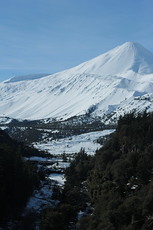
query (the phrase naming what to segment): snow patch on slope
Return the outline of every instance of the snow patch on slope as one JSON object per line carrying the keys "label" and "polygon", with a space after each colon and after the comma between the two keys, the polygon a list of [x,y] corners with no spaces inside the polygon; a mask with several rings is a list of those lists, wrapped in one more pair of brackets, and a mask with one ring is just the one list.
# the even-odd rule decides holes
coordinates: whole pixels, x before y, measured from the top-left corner
{"label": "snow patch on slope", "polygon": [[[106,120],[103,116],[103,122],[107,123],[105,124],[116,123],[120,116],[124,116],[125,114],[134,112],[139,113],[141,113],[145,111],[148,112],[152,112],[153,110],[153,93],[151,94],[143,94],[138,96],[138,95],[127,100],[121,103],[119,107],[110,114],[110,118],[108,119],[106,116]],[[137,93],[139,94],[138,91]]]}

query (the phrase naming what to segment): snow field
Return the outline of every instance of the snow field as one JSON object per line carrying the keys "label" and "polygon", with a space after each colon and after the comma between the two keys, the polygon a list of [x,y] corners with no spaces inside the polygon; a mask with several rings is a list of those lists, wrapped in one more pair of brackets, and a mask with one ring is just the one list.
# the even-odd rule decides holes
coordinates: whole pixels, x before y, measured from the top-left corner
{"label": "snow field", "polygon": [[92,132],[79,135],[72,136],[67,138],[57,139],[59,140],[53,140],[46,143],[34,143],[34,147],[35,147],[41,150],[44,150],[50,153],[50,154],[57,155],[65,153],[66,154],[71,154],[79,152],[81,148],[84,148],[87,153],[93,155],[97,149],[101,147],[101,146],[97,141],[98,138],[109,134],[115,131],[115,130],[110,129],[112,130],[105,130],[96,132]]}
{"label": "snow field", "polygon": [[[153,92],[153,54],[137,43],[127,42],[126,43],[111,50],[93,59],[83,63],[73,68],[54,74],[46,76],[45,75],[16,77],[4,82],[0,83],[0,116],[5,116],[20,119],[27,119],[31,120],[49,118],[66,119],[75,116],[85,114],[91,106],[95,106],[95,110],[92,115],[95,116],[103,116],[104,113],[108,114],[113,111],[115,112],[118,107],[122,107],[129,99],[134,100],[136,94],[143,95]],[[128,107],[131,108],[129,103]]]}

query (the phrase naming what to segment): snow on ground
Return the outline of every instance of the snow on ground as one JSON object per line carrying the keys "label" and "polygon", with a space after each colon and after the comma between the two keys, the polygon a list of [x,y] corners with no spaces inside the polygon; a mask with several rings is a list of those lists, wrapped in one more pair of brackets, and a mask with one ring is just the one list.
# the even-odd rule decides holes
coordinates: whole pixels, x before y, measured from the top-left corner
{"label": "snow on ground", "polygon": [[13,119],[3,116],[5,117],[1,116],[0,119],[0,124],[9,124],[12,120]]}
{"label": "snow on ground", "polygon": [[61,173],[62,174],[58,173],[52,173],[49,175],[49,179],[54,180],[56,182],[58,182],[56,183],[60,186],[63,186],[65,182],[65,180],[64,175]]}
{"label": "snow on ground", "polygon": [[53,168],[52,169],[56,168],[57,170],[60,169],[65,169],[70,166],[70,162],[62,162],[58,161],[58,159],[57,157],[55,163],[51,164],[53,165],[48,165],[47,168],[49,169]]}
{"label": "snow on ground", "polygon": [[25,157],[25,160],[38,161],[42,162],[47,161],[51,161],[51,162],[54,160],[43,157],[31,156],[33,157]]}
{"label": "snow on ground", "polygon": [[70,162],[58,162],[58,165],[56,166],[57,170],[59,168],[64,168],[65,169],[70,166]]}
{"label": "snow on ground", "polygon": [[79,152],[81,148],[85,148],[85,151],[89,154],[94,154],[96,150],[100,148],[101,146],[96,140],[100,137],[111,134],[111,133],[115,131],[114,129],[109,129],[111,130],[106,130],[94,132],[84,133],[86,134],[77,135],[66,138],[59,139],[57,140],[53,140],[46,143],[34,143],[34,147],[35,147],[38,149],[47,151],[51,154],[52,154],[56,155],[65,153],[66,154],[71,154]]}
{"label": "snow on ground", "polygon": [[51,199],[52,193],[52,188],[50,184],[43,184],[41,188],[39,190],[35,190],[33,195],[32,195],[27,203],[25,210],[26,213],[26,210],[30,210],[37,211],[37,213],[40,213],[42,209],[46,207],[53,206],[59,201],[56,201]]}
{"label": "snow on ground", "polygon": [[40,213],[42,209],[43,209],[50,206],[52,207],[57,205],[60,202],[57,200],[52,200],[52,196],[53,188],[55,184],[59,186],[63,186],[65,182],[64,174],[60,173],[51,173],[48,177],[49,180],[48,181],[45,185],[45,183],[43,183],[40,189],[34,191],[33,195],[32,195],[27,203],[24,214],[23,215],[27,212],[25,211],[31,210],[35,211],[38,213]]}
{"label": "snow on ground", "polygon": [[[25,215],[28,210],[32,210],[35,212],[39,213],[43,210],[42,209],[49,207],[53,207],[55,206],[60,202],[57,200],[53,200],[52,197],[53,189],[55,185],[57,185],[61,187],[64,185],[65,181],[64,174],[62,173],[52,173],[48,176],[47,177],[47,181],[42,183],[41,187],[37,190],[35,190],[33,194],[28,201],[25,209],[23,215]],[[58,166],[56,166],[56,170],[59,167],[65,168],[69,166],[70,163],[66,162],[60,162],[63,160],[59,158],[53,158],[52,161],[58,161],[59,159]],[[37,157],[31,157],[26,159],[30,160],[39,161],[41,161],[40,162],[48,160],[49,161],[51,160],[47,158]],[[48,166],[45,167],[49,168],[53,166],[52,165]]]}
{"label": "snow on ground", "polygon": [[1,126],[0,128],[1,130],[5,130],[9,127],[5,126]]}

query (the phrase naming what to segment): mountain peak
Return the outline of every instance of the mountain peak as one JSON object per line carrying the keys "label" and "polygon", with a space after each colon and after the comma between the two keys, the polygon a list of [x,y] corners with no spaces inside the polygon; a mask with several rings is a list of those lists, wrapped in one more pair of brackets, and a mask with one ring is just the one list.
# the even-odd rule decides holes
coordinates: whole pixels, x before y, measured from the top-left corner
{"label": "mountain peak", "polygon": [[152,55],[153,58],[153,54],[145,48],[140,44],[137,42],[126,42],[122,44],[123,45],[118,46],[112,50],[116,49],[117,51],[117,49],[124,53],[128,51],[136,53],[140,56],[144,55],[144,59],[146,55]]}
{"label": "mountain peak", "polygon": [[[133,109],[133,100],[134,100],[134,105],[139,101],[133,99],[136,96],[142,96],[146,94],[152,94],[153,90],[153,73],[153,60],[153,55],[147,50],[139,44],[134,42],[127,42],[93,59],[83,63],[73,68],[51,75],[44,77],[36,75],[37,76],[24,76],[11,79],[8,82],[0,83],[0,90],[1,94],[0,101],[0,115],[14,118],[27,119],[59,118],[66,119],[73,116],[84,114],[91,112],[93,116],[99,116],[110,113],[125,105],[130,102]],[[149,100],[146,100],[145,106],[153,106]]]}
{"label": "mountain peak", "polygon": [[80,73],[103,75],[119,75],[123,74],[128,71],[131,70],[136,73],[142,74],[146,74],[153,73],[153,54],[151,53],[137,42],[127,42],[95,58],[83,63],[76,67],[71,69],[71,70],[76,71]]}
{"label": "mountain peak", "polygon": [[137,42],[127,42],[122,45],[118,47],[115,48],[115,49],[123,59],[126,63],[127,67],[126,70],[131,70],[134,72],[142,74],[148,74],[153,73],[153,54]]}
{"label": "mountain peak", "polygon": [[137,42],[133,42],[129,41],[127,42],[126,42],[119,46],[121,46],[134,47],[140,46],[143,47]]}

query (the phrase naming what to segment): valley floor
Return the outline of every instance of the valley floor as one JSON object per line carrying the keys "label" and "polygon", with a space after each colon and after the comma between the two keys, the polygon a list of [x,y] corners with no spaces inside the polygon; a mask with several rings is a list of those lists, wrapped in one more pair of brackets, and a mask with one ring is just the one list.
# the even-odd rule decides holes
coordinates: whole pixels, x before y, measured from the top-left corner
{"label": "valley floor", "polygon": [[108,135],[115,131],[114,129],[109,129],[107,130],[91,132],[83,134],[71,136],[72,137],[65,138],[49,141],[45,141],[34,143],[34,147],[35,147],[41,150],[44,150],[50,153],[50,154],[57,155],[65,153],[66,154],[73,154],[79,152],[81,148],[84,148],[87,153],[88,154],[92,155],[96,153],[94,152],[102,146],[97,142],[98,137],[99,138]]}

